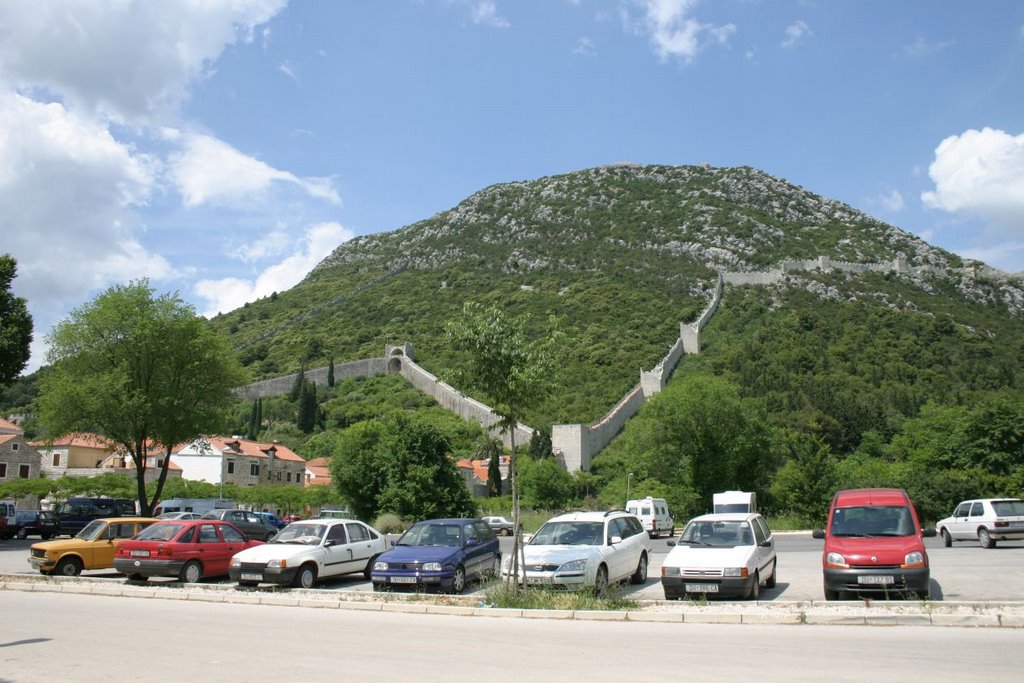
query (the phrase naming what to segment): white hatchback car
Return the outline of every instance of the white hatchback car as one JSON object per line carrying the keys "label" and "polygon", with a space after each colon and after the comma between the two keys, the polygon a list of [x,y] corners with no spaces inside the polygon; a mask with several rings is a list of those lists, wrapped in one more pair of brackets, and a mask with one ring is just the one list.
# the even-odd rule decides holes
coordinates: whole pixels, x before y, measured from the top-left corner
{"label": "white hatchback car", "polygon": [[980,499],[964,501],[959,504],[951,516],[941,520],[936,524],[936,528],[946,547],[950,547],[953,541],[970,541],[977,540],[983,548],[994,548],[997,540],[1024,540],[1024,501],[1013,498],[1001,498],[999,499]]}
{"label": "white hatchback car", "polygon": [[322,578],[360,572],[369,580],[374,560],[387,549],[386,538],[382,533],[360,521],[349,519],[310,519],[291,523],[274,536],[270,542],[239,552],[232,557],[228,575],[241,586],[254,586],[261,582],[309,588]]}
{"label": "white hatchback car", "polygon": [[719,596],[736,596],[755,600],[759,598],[762,583],[766,588],[774,588],[777,580],[777,559],[773,536],[761,515],[754,513],[721,513],[699,516],[689,522],[675,543],[669,542],[673,548],[662,563],[661,581],[666,599],[682,598],[688,595]]}
{"label": "white hatchback car", "polygon": [[[518,577],[529,585],[544,585],[571,589],[592,588],[599,595],[605,593],[609,584],[629,579],[634,585],[646,583],[652,546],[650,539],[637,516],[621,511],[604,512],[578,512],[559,515],[546,522],[524,547],[525,565],[519,567]],[[513,558],[509,555],[504,559],[502,573],[506,578],[512,574]]]}

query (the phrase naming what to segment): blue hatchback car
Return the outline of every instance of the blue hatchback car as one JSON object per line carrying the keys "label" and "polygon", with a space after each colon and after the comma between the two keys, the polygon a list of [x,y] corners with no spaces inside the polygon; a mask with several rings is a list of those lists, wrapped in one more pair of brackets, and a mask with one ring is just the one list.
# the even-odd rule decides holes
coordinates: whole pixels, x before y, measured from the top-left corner
{"label": "blue hatchback car", "polygon": [[417,589],[435,588],[461,594],[468,580],[499,575],[501,563],[499,542],[486,522],[480,519],[435,519],[417,522],[396,541],[391,549],[379,556],[372,566],[371,577],[374,591],[379,591],[387,588],[406,587]]}

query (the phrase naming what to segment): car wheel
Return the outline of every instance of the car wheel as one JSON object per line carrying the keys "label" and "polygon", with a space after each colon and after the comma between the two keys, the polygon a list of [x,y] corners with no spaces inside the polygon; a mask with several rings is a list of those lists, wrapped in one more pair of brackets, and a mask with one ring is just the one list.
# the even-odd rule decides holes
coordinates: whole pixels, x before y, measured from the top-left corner
{"label": "car wheel", "polygon": [[307,564],[301,567],[295,577],[293,586],[307,589],[312,588],[316,581],[317,575],[317,571],[315,565]]}
{"label": "car wheel", "polygon": [[981,546],[988,549],[994,548],[996,546],[996,542],[990,535],[987,529],[983,527],[978,532],[978,540]]}
{"label": "car wheel", "polygon": [[606,566],[602,564],[598,567],[595,579],[594,593],[598,596],[603,596],[607,593],[608,585],[608,571]]}
{"label": "car wheel", "polygon": [[51,538],[53,534],[47,533],[42,533],[41,535],[41,539],[43,540],[47,540]]}
{"label": "car wheel", "polygon": [[771,574],[765,583],[765,588],[772,589],[776,587],[777,579],[777,558],[773,562],[772,567]]}
{"label": "car wheel", "polygon": [[58,562],[53,573],[62,576],[78,576],[82,570],[82,564],[79,559],[72,557],[65,557]]}
{"label": "car wheel", "polygon": [[16,539],[23,539],[27,538],[28,534],[28,530],[25,528],[20,528],[16,533]]}
{"label": "car wheel", "polygon": [[486,575],[489,578],[497,578],[500,576],[501,564],[501,556],[496,554],[492,560],[491,566]]}
{"label": "car wheel", "polygon": [[455,570],[452,581],[451,592],[455,594],[459,594],[464,590],[466,582],[465,570],[460,564]]}
{"label": "car wheel", "polygon": [[943,543],[946,548],[951,547],[952,543],[952,539],[950,534],[946,528],[942,528],[940,534],[942,538]]}
{"label": "car wheel", "polygon": [[758,572],[755,572],[751,586],[747,594],[746,599],[755,601],[759,600],[760,594],[760,577]]}
{"label": "car wheel", "polygon": [[186,563],[182,569],[179,576],[179,581],[186,583],[196,583],[201,579],[202,573],[202,567],[198,561],[193,560]]}
{"label": "car wheel", "polygon": [[364,579],[367,581],[370,581],[372,577],[372,569],[374,564],[379,556],[380,555],[373,555],[369,560],[363,572]]}
{"label": "car wheel", "polygon": [[640,585],[646,582],[648,575],[648,559],[646,553],[642,553],[635,572],[631,577],[630,582],[635,585]]}

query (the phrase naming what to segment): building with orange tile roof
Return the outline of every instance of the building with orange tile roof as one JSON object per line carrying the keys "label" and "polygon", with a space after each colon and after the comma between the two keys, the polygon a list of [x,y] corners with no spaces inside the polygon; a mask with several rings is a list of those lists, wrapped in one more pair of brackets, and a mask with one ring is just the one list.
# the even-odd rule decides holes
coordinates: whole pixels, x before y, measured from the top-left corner
{"label": "building with orange tile roof", "polygon": [[306,462],[292,450],[277,442],[259,442],[234,436],[205,436],[176,448],[171,457],[172,462],[181,468],[184,480],[203,481],[215,484],[228,483],[242,486],[267,485],[304,486]]}
{"label": "building with orange tile roof", "polygon": [[305,486],[310,486],[331,485],[333,479],[329,469],[329,458],[323,457],[307,461],[305,467]]}
{"label": "building with orange tile roof", "polygon": [[[456,468],[462,475],[470,492],[473,497],[482,498],[488,496],[487,484],[488,480],[489,460],[485,459],[481,460],[462,459],[456,462]],[[510,482],[508,481],[510,456],[501,456],[499,462],[499,469],[501,476],[503,494],[510,490]]]}

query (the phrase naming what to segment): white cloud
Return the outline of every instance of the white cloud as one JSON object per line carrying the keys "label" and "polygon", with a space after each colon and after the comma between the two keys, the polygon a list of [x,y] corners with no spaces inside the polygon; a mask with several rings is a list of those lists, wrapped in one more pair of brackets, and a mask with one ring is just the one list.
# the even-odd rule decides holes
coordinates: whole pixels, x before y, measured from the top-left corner
{"label": "white cloud", "polygon": [[297,83],[298,83],[298,79],[294,71],[294,69],[290,61],[286,60],[278,66],[278,70],[284,74]]}
{"label": "white cloud", "polygon": [[593,57],[597,55],[597,53],[591,38],[587,36],[581,36],[577,41],[577,45],[573,48],[572,53],[575,54],[588,57]]}
{"label": "white cloud", "polygon": [[230,254],[233,258],[249,263],[276,256],[284,252],[289,243],[289,237],[285,230],[278,228],[252,241],[247,241],[241,246],[233,250]]}
{"label": "white cloud", "polygon": [[474,23],[499,28],[506,28],[510,26],[509,21],[498,14],[496,3],[492,0],[480,0],[472,4],[471,12]]}
{"label": "white cloud", "polygon": [[686,63],[692,62],[700,50],[708,43],[725,44],[736,31],[736,26],[732,23],[719,26],[702,23],[690,16],[691,10],[697,5],[697,0],[638,0],[638,4],[643,8],[643,18],[636,22],[626,13],[622,16],[628,28],[634,32],[647,35],[660,59],[666,61],[672,58],[680,59]]}
{"label": "white cloud", "polygon": [[1018,231],[1024,230],[1024,135],[1014,136],[1003,131],[986,127],[981,130],[970,129],[959,135],[952,135],[943,140],[935,150],[935,158],[929,167],[929,174],[936,188],[922,194],[921,199],[926,206],[950,212],[961,212],[978,215],[994,221],[996,225]]}
{"label": "white cloud", "polygon": [[341,201],[330,180],[319,178],[300,178],[289,172],[278,170],[259,160],[240,152],[223,141],[202,134],[184,134],[184,150],[169,159],[172,178],[181,193],[186,206],[196,206],[207,203],[232,205],[264,194],[276,183],[288,183],[299,187],[312,196],[338,205]]}
{"label": "white cloud", "polygon": [[953,45],[954,41],[930,41],[920,36],[911,44],[904,46],[903,53],[907,56],[913,58],[921,58],[941,51]]}
{"label": "white cloud", "polygon": [[888,192],[881,195],[875,200],[879,206],[890,212],[900,212],[905,206],[905,200],[897,189],[893,189]]}
{"label": "white cloud", "polygon": [[296,251],[279,262],[265,269],[253,280],[245,280],[235,277],[229,277],[216,280],[200,280],[195,287],[195,293],[210,303],[202,313],[208,317],[237,308],[248,302],[254,301],[275,292],[285,291],[295,285],[338,246],[353,237],[353,232],[336,223],[322,223],[310,227],[296,246]]}
{"label": "white cloud", "polygon": [[808,24],[802,20],[798,20],[785,28],[785,38],[781,43],[782,48],[792,48],[797,46],[802,43],[804,39],[814,35]]}
{"label": "white cloud", "polygon": [[209,0],[197,1],[99,0],[49,0],[45,2],[0,2],[0,82],[32,90],[41,88],[62,97],[69,108],[99,113],[121,122],[157,119],[173,116],[187,96],[190,84],[207,75],[225,46],[241,41],[251,41],[254,28],[270,19],[285,6],[288,0]]}

